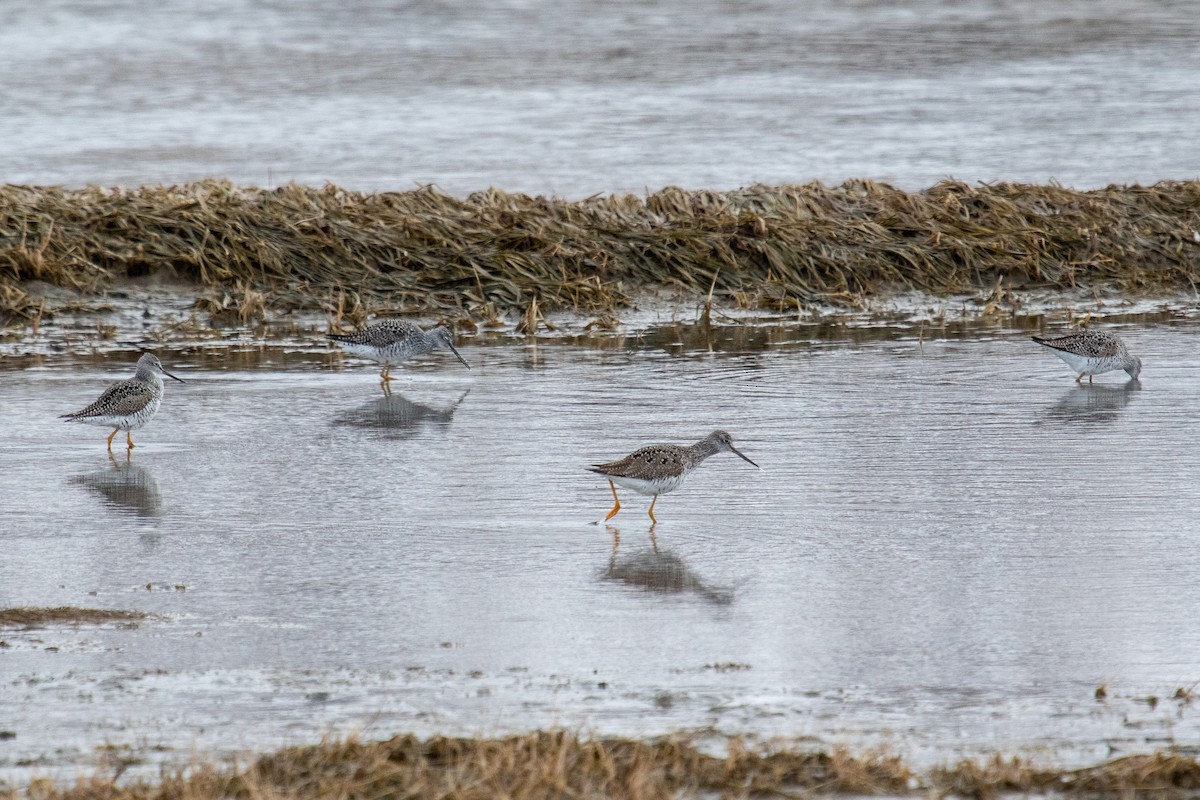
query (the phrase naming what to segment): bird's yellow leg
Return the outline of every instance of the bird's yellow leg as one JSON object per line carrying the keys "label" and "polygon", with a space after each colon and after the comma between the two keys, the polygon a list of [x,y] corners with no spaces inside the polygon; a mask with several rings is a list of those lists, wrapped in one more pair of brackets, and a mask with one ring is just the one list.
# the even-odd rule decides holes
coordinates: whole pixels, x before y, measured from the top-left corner
{"label": "bird's yellow leg", "polygon": [[618,513],[621,507],[614,483],[610,479],[610,485],[614,498],[614,506],[610,512],[606,515],[605,520],[606,521],[610,519]]}
{"label": "bird's yellow leg", "polygon": [[1075,380],[1077,383],[1081,383],[1081,380],[1085,372],[1081,371]]}
{"label": "bird's yellow leg", "polygon": [[111,454],[112,448],[112,441],[115,436],[120,429],[119,427],[113,429],[114,430],[107,439],[108,450]]}
{"label": "bird's yellow leg", "polygon": [[658,495],[654,495],[651,505],[648,512],[651,519],[655,525],[657,521],[653,513],[653,509],[655,504],[657,500]]}
{"label": "bird's yellow leg", "polygon": [[133,449],[135,446],[131,438],[131,431],[127,430],[127,449]]}

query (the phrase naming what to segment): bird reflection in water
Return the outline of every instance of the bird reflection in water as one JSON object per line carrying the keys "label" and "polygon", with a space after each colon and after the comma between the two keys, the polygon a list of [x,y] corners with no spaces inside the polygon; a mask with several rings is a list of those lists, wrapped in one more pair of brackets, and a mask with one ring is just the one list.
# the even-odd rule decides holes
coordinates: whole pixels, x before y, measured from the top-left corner
{"label": "bird reflection in water", "polygon": [[1093,384],[1080,384],[1072,387],[1052,406],[1046,412],[1046,418],[1050,420],[1070,423],[1089,422],[1105,422],[1115,420],[1142,388],[1138,380],[1131,380],[1120,386]]}
{"label": "bird reflection in water", "polygon": [[659,549],[652,525],[649,537],[651,547],[620,554],[620,531],[612,526],[605,527],[613,535],[613,546],[608,566],[601,578],[656,592],[675,594],[692,593],[714,604],[725,605],[732,603],[734,596],[733,588],[713,586],[706,583],[687,566],[681,557],[670,551]]}
{"label": "bird reflection in water", "polygon": [[121,511],[132,512],[140,516],[158,516],[161,510],[162,496],[157,482],[150,470],[133,463],[131,454],[127,452],[124,458],[118,458],[110,451],[108,457],[110,464],[107,469],[71,476],[70,483],[83,486],[98,493],[108,505]]}
{"label": "bird reflection in water", "polygon": [[440,408],[412,401],[395,392],[390,392],[379,398],[340,415],[334,421],[335,425],[381,430],[396,438],[406,438],[412,436],[425,427],[447,429],[451,423],[456,410],[470,392],[468,388],[448,407]]}

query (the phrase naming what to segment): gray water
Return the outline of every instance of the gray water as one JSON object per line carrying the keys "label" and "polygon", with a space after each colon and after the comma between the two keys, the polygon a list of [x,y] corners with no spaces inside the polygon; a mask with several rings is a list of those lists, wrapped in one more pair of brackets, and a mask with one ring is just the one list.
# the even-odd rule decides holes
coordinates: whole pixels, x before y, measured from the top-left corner
{"label": "gray water", "polygon": [[[19,778],[103,762],[102,744],[134,752],[149,767],[202,754],[311,742],[324,733],[501,733],[559,724],[587,732],[644,735],[684,729],[865,747],[883,743],[918,764],[1003,751],[1070,766],[1173,745],[1195,754],[1200,728],[1195,705],[1170,696],[1200,685],[1196,416],[1200,369],[1196,319],[1185,314],[1114,325],[1147,363],[1139,385],[1117,372],[1078,387],[1066,366],[1027,340],[1028,329],[990,327],[943,335],[907,327],[862,329],[834,337],[793,323],[712,330],[676,326],[587,342],[460,339],[470,372],[443,352],[404,369],[390,398],[381,395],[374,365],[337,355],[318,341],[232,353],[198,347],[159,350],[166,367],[180,377],[130,457],[105,455],[105,430],[58,421],[128,372],[135,355],[9,357],[0,363],[0,607],[71,605],[143,610],[160,616],[138,625],[0,631],[0,729],[17,735],[0,743],[1,774]],[[624,492],[622,512],[607,524],[609,485],[583,468],[654,441],[689,442],[721,426],[762,470],[727,454],[709,459],[678,492],[660,497],[651,529],[646,498]]]}
{"label": "gray water", "polygon": [[729,188],[753,183],[870,178],[916,190],[949,176],[968,181],[1059,181],[1079,188],[1200,176],[1200,103],[1193,102],[1200,68],[1200,16],[1191,2],[1056,0],[892,2],[803,2],[515,0],[468,4],[420,0],[350,4],[307,0],[166,0],[162,2],[48,0],[0,5],[0,182],[140,185],[219,177],[257,185],[334,183],[365,190],[397,190],[431,182],[457,194],[488,188],[577,197],[599,192],[652,190],[671,183],[694,188]]}

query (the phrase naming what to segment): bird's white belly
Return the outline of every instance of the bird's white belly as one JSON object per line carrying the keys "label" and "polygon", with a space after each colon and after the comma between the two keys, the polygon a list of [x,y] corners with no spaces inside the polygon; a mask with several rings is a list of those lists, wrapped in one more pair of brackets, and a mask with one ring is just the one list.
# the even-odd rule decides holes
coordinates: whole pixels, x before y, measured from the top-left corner
{"label": "bird's white belly", "polygon": [[342,342],[338,342],[339,346],[350,354],[381,363],[397,364],[398,360],[392,357],[388,348],[381,348],[364,344]]}
{"label": "bird's white belly", "polygon": [[1054,353],[1071,366],[1072,370],[1076,373],[1084,372],[1088,374],[1099,374],[1117,369],[1113,359],[1109,358],[1097,358],[1085,356],[1056,349]]}
{"label": "bird's white belly", "polygon": [[607,476],[617,485],[644,495],[655,495],[667,493],[679,488],[684,481],[685,475],[681,475],[650,480],[617,476]]}

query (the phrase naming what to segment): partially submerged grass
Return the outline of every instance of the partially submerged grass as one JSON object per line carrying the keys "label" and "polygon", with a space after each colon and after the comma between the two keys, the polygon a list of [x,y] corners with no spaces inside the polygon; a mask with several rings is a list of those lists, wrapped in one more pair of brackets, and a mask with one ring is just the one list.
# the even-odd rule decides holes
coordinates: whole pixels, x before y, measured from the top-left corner
{"label": "partially submerged grass", "polygon": [[134,782],[119,786],[104,778],[83,779],[74,786],[56,787],[42,780],[29,787],[29,794],[41,798],[147,798],[315,798],[338,797],[438,798],[461,800],[580,798],[623,798],[653,800],[710,793],[732,796],[776,793],[783,789],[853,793],[906,793],[910,772],[896,759],[888,757],[855,758],[840,750],[831,754],[784,751],[748,751],[734,742],[725,757],[706,754],[685,741],[672,739],[649,742],[621,739],[584,739],[565,732],[541,732],[500,739],[433,738],[424,741],[408,735],[381,742],[336,741],[311,747],[291,748],[258,759],[245,768],[223,769],[204,765],[152,782]]}
{"label": "partially submerged grass", "polygon": [[128,800],[206,800],[210,798],[438,798],[444,800],[587,798],[626,798],[792,796],[823,794],[992,797],[995,793],[1058,793],[1132,796],[1136,793],[1180,797],[1200,789],[1200,766],[1194,759],[1167,753],[1123,758],[1089,769],[1064,771],[1034,768],[1016,759],[961,763],[918,777],[897,757],[883,753],[856,756],[843,749],[811,752],[779,747],[750,749],[734,738],[723,756],[704,752],[684,738],[647,741],[613,738],[590,739],[557,730],[495,739],[401,736],[386,741],[365,743],[351,739],[281,750],[238,768],[200,764],[150,780],[122,781],[100,777],[81,778],[73,785],[58,785],[41,778],[24,788],[0,787],[0,796],[15,798],[23,794],[43,800],[75,800],[85,798],[124,798]]}
{"label": "partially submerged grass", "polygon": [[1058,186],[1001,183],[975,186],[947,181],[911,194],[878,182],[759,186],[730,191],[691,191],[670,187],[646,196],[614,195],[571,201],[489,190],[458,199],[431,188],[374,194],[293,185],[267,190],[212,180],[179,186],[124,189],[0,186],[0,315],[30,324],[41,311],[32,280],[93,294],[121,279],[162,274],[199,286],[201,310],[243,321],[288,308],[324,309],[335,323],[360,323],[369,308],[429,312],[488,321],[515,310],[531,332],[544,312],[568,309],[592,315],[611,314],[649,287],[676,287],[698,298],[788,311],[813,302],[855,303],[868,295],[915,289],[935,294],[1020,287],[1111,287],[1127,292],[1194,291],[1200,265],[1200,181],[1075,191]]}
{"label": "partially submerged grass", "polygon": [[23,607],[0,609],[0,627],[15,627],[30,628],[61,624],[100,624],[114,622],[140,622],[149,616],[144,612],[110,609],[85,608],[66,606],[59,607]]}
{"label": "partially submerged grass", "polygon": [[1015,793],[1061,793],[1090,794],[1174,796],[1194,795],[1200,791],[1200,764],[1194,758],[1174,753],[1158,753],[1124,757],[1096,766],[1069,771],[1040,768],[1019,758],[1006,759],[997,757],[982,763],[963,761],[953,766],[937,769],[930,775],[929,782],[939,793],[974,798],[990,798],[998,794]]}

